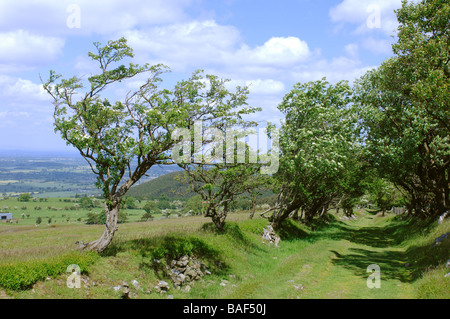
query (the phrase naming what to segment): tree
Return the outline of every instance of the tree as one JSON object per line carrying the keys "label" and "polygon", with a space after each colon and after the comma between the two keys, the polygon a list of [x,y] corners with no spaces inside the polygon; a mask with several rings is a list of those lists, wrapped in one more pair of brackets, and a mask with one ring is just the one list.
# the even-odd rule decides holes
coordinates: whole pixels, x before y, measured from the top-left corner
{"label": "tree", "polygon": [[142,221],[144,221],[153,220],[154,216],[153,215],[153,211],[149,211],[151,212],[146,212],[142,215],[141,220]]}
{"label": "tree", "polygon": [[218,164],[214,165],[204,164],[182,166],[186,169],[186,174],[184,175],[185,181],[191,185],[193,191],[199,194],[205,206],[204,211],[205,217],[210,217],[218,230],[223,231],[226,218],[232,207],[233,201],[240,195],[252,189],[255,185],[254,180],[258,179],[260,166],[252,164],[240,164],[229,166]]}
{"label": "tree", "polygon": [[186,201],[185,208],[188,212],[191,211],[196,215],[200,214],[202,211],[202,199],[201,195],[198,194],[191,197]]}
{"label": "tree", "polygon": [[[240,119],[235,122],[221,122],[204,130],[200,126],[200,138],[207,141],[207,152],[199,148],[196,153],[195,141],[197,137],[194,135],[194,144],[189,140],[184,140],[187,149],[192,150],[191,157],[186,157],[184,162],[178,162],[179,166],[185,170],[186,174],[176,177],[189,184],[192,190],[200,195],[204,206],[205,217],[210,217],[218,230],[223,231],[227,214],[232,210],[233,203],[239,196],[250,192],[262,184],[263,177],[261,173],[267,154],[260,154],[258,161],[258,153],[245,143],[242,139],[254,132],[249,129],[256,126],[256,122]],[[249,115],[255,110],[248,110]],[[277,140],[272,148],[276,148]],[[275,158],[278,160],[278,153]]]}
{"label": "tree", "polygon": [[90,198],[86,196],[82,197],[81,198],[79,201],[79,204],[81,208],[86,209],[93,208],[94,206],[93,200]]}
{"label": "tree", "polygon": [[349,159],[354,158],[358,151],[357,132],[355,127],[356,119],[354,112],[350,105],[352,98],[352,91],[347,82],[341,81],[334,85],[328,83],[324,77],[322,80],[305,83],[297,83],[291,91],[287,93],[278,107],[285,115],[285,119],[281,128],[280,139],[280,166],[278,171],[274,176],[275,188],[278,192],[276,204],[267,211],[263,212],[263,216],[269,212],[274,211],[269,218],[275,230],[279,229],[285,219],[301,210],[306,223],[310,223],[315,215],[321,214],[324,216],[331,201],[343,191],[341,183],[344,178],[346,170],[353,165]]}
{"label": "tree", "polygon": [[151,214],[159,214],[160,212],[160,210],[156,202],[152,201],[147,201],[143,208],[146,213]]}
{"label": "tree", "polygon": [[[127,66],[118,62],[133,57],[133,52],[125,38],[114,41],[110,41],[104,46],[97,42],[93,44],[97,50],[95,53],[89,52],[89,57],[99,65],[100,72],[87,78],[88,84],[78,77],[64,79],[51,70],[48,81],[43,82],[43,86],[53,99],[55,129],[69,145],[75,147],[86,161],[97,178],[96,186],[102,191],[106,221],[104,233],[98,240],[81,245],[86,250],[102,251],[108,246],[117,230],[119,212],[123,198],[127,192],[153,165],[173,163],[169,151],[177,142],[171,135],[176,128],[192,128],[195,121],[213,122],[218,121],[232,121],[246,113],[245,101],[248,93],[247,88],[237,87],[234,93],[225,88],[226,81],[212,75],[204,76],[202,71],[196,71],[189,79],[177,83],[173,90],[159,88],[161,76],[168,71],[167,67],[160,64],[151,66],[147,64],[142,66],[131,63]],[[111,102],[103,95],[107,95],[107,89],[142,74],[149,74],[146,82],[136,89],[127,93],[122,100]]]}
{"label": "tree", "polygon": [[23,193],[19,195],[18,200],[20,202],[29,202],[32,198],[32,196],[28,193]]}
{"label": "tree", "polygon": [[418,215],[424,217],[438,215],[449,209],[450,163],[450,92],[449,37],[450,5],[448,1],[433,0],[416,3],[403,2],[402,8],[396,11],[399,23],[398,34],[398,42],[392,46],[395,56],[384,62],[378,69],[370,71],[356,82],[357,99],[360,110],[361,123],[367,136],[366,143],[369,156],[368,160],[377,171],[379,176],[388,180],[408,192],[410,201],[408,205]]}

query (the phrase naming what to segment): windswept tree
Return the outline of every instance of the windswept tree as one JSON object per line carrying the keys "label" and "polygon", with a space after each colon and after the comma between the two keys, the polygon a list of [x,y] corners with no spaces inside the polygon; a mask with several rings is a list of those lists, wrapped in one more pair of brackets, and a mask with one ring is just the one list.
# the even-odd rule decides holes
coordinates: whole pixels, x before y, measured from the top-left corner
{"label": "windswept tree", "polygon": [[[205,75],[200,71],[194,72],[190,79],[178,82],[172,90],[161,88],[162,75],[169,70],[165,65],[138,65],[131,62],[127,65],[119,63],[134,56],[125,38],[114,41],[110,41],[104,46],[95,42],[96,53],[89,53],[89,57],[99,65],[99,72],[87,78],[87,82],[78,77],[64,78],[51,70],[49,80],[43,82],[43,88],[53,97],[55,131],[59,132],[68,145],[75,147],[87,162],[97,178],[96,186],[102,190],[104,201],[104,211],[106,219],[104,232],[98,240],[81,244],[82,248],[101,252],[108,246],[117,230],[118,218],[122,200],[127,192],[153,165],[173,163],[169,152],[176,142],[172,137],[172,132],[178,128],[191,128],[196,120],[208,123],[219,121],[232,121],[246,113],[247,88],[237,87],[234,93],[226,89],[223,80],[211,75]],[[125,81],[146,74],[146,79],[141,85],[130,91],[122,99],[112,102],[107,98],[113,89]]]}
{"label": "windswept tree", "polygon": [[334,85],[327,82],[325,78],[318,81],[296,84],[292,90],[286,94],[278,108],[285,114],[285,120],[280,131],[280,168],[274,176],[278,192],[277,203],[262,215],[273,211],[272,215],[268,217],[275,229],[279,229],[285,219],[301,210],[306,223],[310,223],[315,215],[321,214],[325,216],[329,203],[343,191],[342,185],[348,166],[354,163],[348,159],[354,158],[358,150],[356,140],[357,136],[354,113],[351,107],[352,91],[347,82],[342,81]]}
{"label": "windswept tree", "polygon": [[[204,215],[211,218],[216,227],[220,231],[224,229],[225,221],[234,201],[244,194],[251,194],[265,183],[264,173],[266,164],[272,165],[278,158],[278,154],[274,154],[275,160],[268,162],[267,154],[258,157],[258,153],[239,139],[239,135],[246,135],[246,128],[256,126],[254,122],[242,120],[234,123],[224,123],[220,126],[215,126],[216,135],[208,142],[208,137],[204,136],[208,143],[210,153],[206,155],[210,159],[204,160],[204,156],[194,152],[195,145],[188,140],[184,140],[186,147],[192,150],[191,157],[186,157],[184,161],[177,164],[185,170],[185,174],[178,176],[181,180],[190,185],[190,189],[200,195],[204,206]],[[242,130],[238,133],[229,126],[239,124]],[[224,133],[228,132],[228,139]],[[201,149],[197,150],[203,153]]]}

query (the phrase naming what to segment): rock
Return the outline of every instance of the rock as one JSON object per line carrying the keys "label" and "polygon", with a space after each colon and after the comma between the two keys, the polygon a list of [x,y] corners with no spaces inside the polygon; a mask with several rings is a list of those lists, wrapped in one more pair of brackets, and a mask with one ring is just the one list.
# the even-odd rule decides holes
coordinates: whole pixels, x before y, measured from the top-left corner
{"label": "rock", "polygon": [[226,286],[226,283],[222,282],[221,281],[220,286]]}
{"label": "rock", "polygon": [[118,291],[123,287],[120,285],[113,287],[114,291]]}
{"label": "rock", "polygon": [[191,288],[189,285],[186,285],[185,287],[180,290],[184,292],[189,292]]}
{"label": "rock", "polygon": [[169,299],[174,299],[173,295],[170,295],[166,298]]}
{"label": "rock", "polygon": [[133,281],[131,282],[134,288],[139,289],[141,288],[139,282],[135,280],[131,280]]}
{"label": "rock", "polygon": [[439,217],[438,224],[441,224],[447,216],[449,216],[450,211],[447,211],[445,212]]}
{"label": "rock", "polygon": [[131,297],[129,296],[130,292],[129,287],[127,282],[123,282],[122,288],[122,292],[121,297],[123,299],[128,299]]}
{"label": "rock", "polygon": [[446,277],[450,277],[450,272],[445,275],[444,274],[445,279]]}
{"label": "rock", "polygon": [[450,259],[448,259],[446,263],[446,267],[445,265],[446,268],[450,268]]}
{"label": "rock", "polygon": [[433,242],[433,246],[440,245],[450,234],[450,232],[448,232],[435,239],[434,244]]}
{"label": "rock", "polygon": [[270,245],[271,244],[274,244],[275,247],[279,247],[278,244],[280,240],[280,237],[276,235],[271,225],[270,224],[267,228],[263,228],[263,233],[262,238],[263,236],[263,241],[268,241]]}
{"label": "rock", "polygon": [[297,284],[292,286],[298,291],[299,290],[303,290],[303,288],[302,284]]}

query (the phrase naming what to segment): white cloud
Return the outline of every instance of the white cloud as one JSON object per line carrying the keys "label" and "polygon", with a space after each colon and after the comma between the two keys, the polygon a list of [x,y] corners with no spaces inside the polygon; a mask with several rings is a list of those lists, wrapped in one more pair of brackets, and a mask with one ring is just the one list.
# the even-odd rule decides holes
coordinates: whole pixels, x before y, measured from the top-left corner
{"label": "white cloud", "polygon": [[9,100],[32,101],[48,101],[49,97],[43,88],[41,84],[36,84],[29,80],[4,75],[0,75],[0,96]]}
{"label": "white cloud", "polygon": [[294,69],[292,71],[291,75],[293,80],[300,82],[304,82],[321,79],[322,77],[326,77],[328,81],[333,83],[342,80],[347,80],[351,83],[352,82],[374,67],[375,66],[364,66],[359,60],[340,56],[342,57],[337,57],[330,60],[324,59],[318,59],[310,63],[298,66]]}
{"label": "white cloud", "polygon": [[[42,0],[38,1],[32,0],[1,0],[0,5],[0,29],[12,30],[22,28],[55,35],[68,34],[106,34],[136,27],[137,25],[144,26],[153,25],[161,23],[171,23],[185,18],[184,9],[191,4],[192,0],[130,0],[126,1],[118,0],[88,0],[66,1]],[[79,9],[80,28],[69,28],[67,22],[75,12],[69,10],[71,5],[77,5]]]}
{"label": "white cloud", "polygon": [[144,30],[132,30],[121,33],[127,38],[129,44],[134,50],[137,56],[140,55],[147,61],[167,63],[172,69],[183,69],[187,67],[195,67],[224,62],[240,40],[240,36],[239,32],[235,27],[219,25],[214,21],[210,20],[204,21],[193,21],[188,23],[171,25],[151,28]]}
{"label": "white cloud", "polygon": [[0,65],[14,65],[31,66],[48,62],[54,60],[57,56],[61,54],[64,46],[64,40],[56,37],[50,37],[34,34],[24,30],[18,30],[16,31],[0,33]]}
{"label": "white cloud", "polygon": [[294,37],[273,37],[260,46],[252,49],[247,46],[245,46],[238,51],[233,62],[239,62],[248,65],[256,65],[277,67],[278,66],[287,66],[305,61],[310,55],[310,51],[306,42]]}
{"label": "white cloud", "polygon": [[233,70],[237,73],[246,74],[250,77],[254,74],[267,76],[274,72],[278,72],[282,68],[291,67],[295,64],[305,62],[311,55],[308,44],[297,37],[272,37],[260,46],[252,47],[243,42],[239,30],[233,26],[221,25],[212,20],[206,20],[144,29],[126,31],[120,34],[128,39],[128,43],[134,50],[138,58],[143,61],[153,63],[164,63],[168,65],[174,70],[184,70],[190,68],[200,68],[216,66]]}
{"label": "white cloud", "polygon": [[401,8],[401,0],[343,0],[340,4],[330,9],[329,14],[332,21],[336,23],[348,23],[357,25],[357,27],[352,31],[357,34],[364,34],[380,30],[384,35],[391,35],[395,34],[398,24],[394,10]]}

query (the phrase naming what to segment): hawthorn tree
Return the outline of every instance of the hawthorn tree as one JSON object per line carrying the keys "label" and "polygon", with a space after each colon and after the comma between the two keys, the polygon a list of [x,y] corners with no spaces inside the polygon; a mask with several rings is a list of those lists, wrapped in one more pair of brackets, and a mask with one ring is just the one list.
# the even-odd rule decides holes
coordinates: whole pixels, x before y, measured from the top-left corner
{"label": "hawthorn tree", "polygon": [[[43,86],[53,99],[55,132],[59,132],[68,145],[75,147],[86,161],[97,178],[96,186],[102,190],[104,201],[105,229],[100,239],[87,243],[81,243],[81,248],[101,252],[108,246],[117,230],[118,218],[122,200],[127,192],[154,164],[173,164],[169,151],[177,141],[172,138],[172,133],[176,128],[191,128],[196,120],[206,123],[233,121],[249,110],[246,104],[248,88],[237,87],[233,93],[225,88],[224,81],[213,75],[204,75],[202,71],[196,71],[189,79],[178,82],[172,90],[160,88],[161,76],[169,69],[163,65],[138,65],[131,62],[127,65],[119,63],[133,57],[133,50],[128,46],[125,37],[103,45],[94,42],[96,53],[89,52],[89,57],[99,65],[99,73],[88,77],[87,83],[77,76],[66,79],[52,71],[47,81],[43,82]],[[112,102],[106,97],[123,82],[144,74],[148,77],[143,84],[130,91],[120,100]]]}
{"label": "hawthorn tree", "polygon": [[408,206],[416,214],[423,217],[441,214],[450,208],[450,72],[450,5],[448,1],[430,0],[416,3],[403,2],[402,7],[396,12],[399,23],[398,32],[398,41],[392,46],[395,56],[384,62],[380,67],[365,74],[356,84],[357,99],[360,110],[361,123],[367,136],[366,143],[369,154],[368,160],[377,171],[379,176],[390,181],[407,192],[410,200]]}
{"label": "hawthorn tree", "polygon": [[[241,120],[233,123],[225,123],[221,126],[215,126],[216,134],[210,141],[207,136],[203,136],[208,142],[210,154],[206,155],[207,159],[202,155],[199,162],[199,154],[195,152],[195,145],[189,142],[185,145],[192,150],[191,156],[177,164],[185,170],[185,174],[179,176],[179,179],[190,185],[191,190],[200,195],[205,208],[204,213],[205,217],[210,217],[218,230],[223,231],[226,218],[232,207],[234,201],[244,194],[252,194],[265,183],[264,173],[264,163],[268,164],[266,158],[267,154],[262,154],[258,161],[258,154],[243,142],[238,140],[240,135],[244,136],[249,132],[244,129],[257,125],[251,121]],[[229,126],[240,124],[242,130],[238,133]],[[232,139],[227,140],[225,132],[232,136]],[[256,161],[249,160],[254,153]],[[224,158],[223,154],[227,154],[226,159]],[[229,143],[222,143],[226,140]],[[237,136],[237,140],[233,139]]]}
{"label": "hawthorn tree", "polygon": [[354,158],[358,149],[357,144],[356,118],[353,110],[350,106],[352,99],[352,91],[347,82],[342,81],[334,85],[329,83],[323,78],[322,80],[296,84],[291,91],[287,93],[278,107],[286,116],[280,132],[280,168],[274,176],[278,193],[276,204],[267,211],[262,213],[263,216],[273,210],[272,215],[268,217],[274,229],[279,229],[283,221],[291,214],[297,214],[298,210],[302,210],[306,224],[310,223],[313,217],[319,214],[325,215],[331,201],[343,191],[340,182],[344,179],[345,171],[354,163],[348,159]]}

